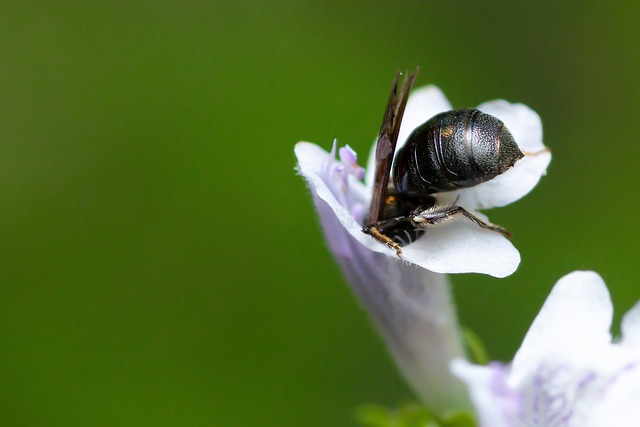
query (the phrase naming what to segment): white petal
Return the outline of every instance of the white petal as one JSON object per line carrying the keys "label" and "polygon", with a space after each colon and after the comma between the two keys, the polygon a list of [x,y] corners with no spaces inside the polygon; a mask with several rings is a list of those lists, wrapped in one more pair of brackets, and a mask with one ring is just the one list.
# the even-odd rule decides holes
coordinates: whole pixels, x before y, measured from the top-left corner
{"label": "white petal", "polygon": [[397,150],[403,146],[411,132],[416,128],[437,114],[452,109],[452,107],[441,90],[432,84],[412,91],[407,103],[399,134]]}
{"label": "white petal", "polygon": [[521,150],[527,154],[513,168],[498,177],[469,189],[461,190],[454,193],[452,197],[459,197],[459,203],[472,209],[483,209],[504,206],[513,202],[523,197],[533,189],[544,174],[551,160],[551,153],[545,149],[542,139],[542,127],[539,115],[523,104],[512,104],[502,99],[481,104],[478,109],[494,116],[503,121],[514,137]]}
{"label": "white petal", "polygon": [[580,271],[568,274],[557,282],[529,330],[513,362],[514,384],[530,374],[530,370],[536,368],[540,362],[552,357],[560,358],[572,354],[582,354],[587,355],[607,346],[611,340],[610,330],[613,309],[608,290],[600,276],[593,272]]}
{"label": "white petal", "polygon": [[637,302],[624,316],[621,323],[622,344],[625,346],[640,346],[640,302]]}
{"label": "white petal", "polygon": [[[533,189],[545,173],[551,159],[551,153],[545,149],[542,139],[542,126],[538,114],[523,104],[512,104],[502,99],[481,104],[479,109],[502,120],[513,135],[520,148],[528,154],[507,172],[489,181],[470,188],[448,193],[446,197],[454,201],[457,197],[460,205],[473,209],[485,209],[507,205],[523,197]],[[452,107],[440,89],[434,86],[426,86],[412,92],[407,105],[399,136],[397,150],[404,144],[406,139],[415,128],[438,113],[450,110]],[[375,164],[375,143],[367,166],[366,184],[372,186]]]}
{"label": "white petal", "polygon": [[612,314],[612,306],[608,291],[599,275],[592,272],[574,272],[558,281],[530,329],[509,370],[492,364],[487,367],[473,366],[461,361],[452,362],[451,370],[467,384],[482,427],[507,426],[534,426],[601,427],[608,426],[633,427],[640,424],[640,354],[637,349],[640,338],[640,304],[636,305],[623,319],[623,340],[620,344],[611,342],[609,330]]}
{"label": "white petal", "polygon": [[[413,90],[410,95],[405,110],[397,142],[396,151],[401,148],[412,131],[432,117],[439,113],[453,109],[451,105],[446,98],[443,92],[437,86],[430,85]],[[374,141],[367,164],[365,181],[368,186],[372,187],[375,167],[375,143]]]}
{"label": "white petal", "polygon": [[522,151],[529,152],[536,152],[544,149],[544,145],[542,141],[542,126],[540,118],[537,113],[525,105],[518,103],[510,103],[504,100],[495,100],[481,104],[476,108],[499,119],[504,122]]}
{"label": "white petal", "polygon": [[370,150],[365,171],[365,185],[372,190],[375,177],[375,172],[376,162],[375,158],[376,146],[376,142],[375,140]]}
{"label": "white petal", "polygon": [[451,372],[466,383],[478,416],[479,426],[484,427],[526,427],[516,416],[518,410],[519,400],[516,394],[506,386],[507,371],[505,367],[498,368],[494,367],[473,365],[464,360],[456,359],[451,364]]}
{"label": "white petal", "polygon": [[470,222],[461,218],[442,225],[429,228],[423,236],[415,242],[403,248],[403,259],[426,268],[432,271],[442,273],[466,273],[473,272],[486,274],[496,277],[504,277],[513,273],[518,267],[520,260],[519,253],[509,240],[496,232],[485,230]]}
{"label": "white petal", "polygon": [[446,277],[399,261],[395,258],[371,251],[353,238],[332,214],[331,208],[319,198],[317,207],[330,247],[348,282],[376,325],[380,334],[384,337],[389,350],[407,382],[422,400],[439,413],[448,409],[468,406],[468,400],[463,385],[446,369],[452,359],[463,355],[458,334],[456,318]]}
{"label": "white petal", "polygon": [[[425,235],[417,241],[403,248],[403,259],[431,271],[439,273],[468,273],[472,272],[486,274],[498,277],[504,277],[514,272],[520,261],[519,253],[511,243],[498,233],[485,230],[467,221],[461,219],[448,222],[441,227],[430,228]],[[395,252],[362,232],[362,227],[336,198],[321,176],[324,165],[332,160],[329,154],[314,144],[301,142],[296,145],[295,152],[298,158],[300,171],[307,179],[318,197],[324,201],[333,211],[338,220],[351,236],[371,251],[382,253],[395,258]],[[353,191],[364,191],[362,183],[359,183]],[[332,246],[332,250],[342,251]]]}
{"label": "white petal", "polygon": [[627,427],[637,427],[640,423],[640,370],[637,366],[637,356],[634,364],[629,364],[626,370],[621,374],[611,379],[609,387],[605,388],[604,393],[600,393],[594,405],[591,406],[588,411],[586,427],[600,427],[604,426]]}
{"label": "white petal", "polygon": [[551,160],[551,152],[546,152],[531,156],[527,156],[519,161],[513,168],[489,181],[467,189],[451,192],[449,197],[458,199],[458,204],[473,209],[485,209],[504,206],[514,202],[525,196],[536,186],[540,179],[544,175]]}

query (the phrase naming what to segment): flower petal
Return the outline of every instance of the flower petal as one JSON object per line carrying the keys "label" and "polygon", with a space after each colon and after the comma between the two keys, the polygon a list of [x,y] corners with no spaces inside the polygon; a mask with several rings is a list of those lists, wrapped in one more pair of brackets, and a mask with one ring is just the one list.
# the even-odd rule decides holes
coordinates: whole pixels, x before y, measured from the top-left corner
{"label": "flower petal", "polygon": [[627,427],[638,427],[640,420],[640,372],[636,363],[628,365],[624,372],[610,379],[609,387],[605,388],[604,393],[601,392],[595,400],[594,404],[589,407],[588,415],[584,418],[589,421],[583,425],[587,427],[600,427],[604,426]]}
{"label": "flower petal", "polygon": [[299,170],[309,183],[325,235],[331,250],[349,283],[373,319],[379,331],[385,338],[389,348],[407,381],[430,407],[440,413],[452,408],[469,406],[463,384],[453,376],[447,368],[452,359],[463,355],[449,289],[446,277],[411,265],[397,259],[393,251],[391,255],[378,252],[389,252],[388,248],[362,233],[360,226],[334,196],[334,189],[322,178],[328,164],[334,161],[329,154],[312,143],[298,143],[295,148]]}
{"label": "flower petal", "polygon": [[[397,142],[396,151],[402,147],[413,130],[437,114],[452,109],[451,105],[446,98],[443,92],[437,87],[433,85],[429,85],[424,87],[418,88],[412,91],[408,99],[401,125]],[[368,186],[372,186],[375,168],[375,141],[370,152],[369,159],[367,164],[365,181]]]}
{"label": "flower petal", "polygon": [[597,272],[579,271],[566,275],[557,282],[526,335],[521,346],[514,359],[512,380],[516,383],[530,375],[530,370],[534,369],[551,355],[564,355],[593,353],[595,349],[606,347],[611,341],[610,329],[613,311],[609,293],[605,284]]}
{"label": "flower petal", "polygon": [[640,419],[640,358],[638,351],[640,332],[640,303],[624,316],[622,328],[623,338],[622,343],[612,343],[609,329],[613,310],[609,294],[600,276],[592,272],[574,272],[558,281],[530,329],[510,368],[495,364],[484,367],[470,365],[464,361],[454,361],[451,365],[452,372],[467,384],[482,427],[507,426],[565,426],[570,427],[637,426]]}
{"label": "flower petal", "polygon": [[[491,180],[471,188],[447,193],[443,198],[452,201],[457,199],[460,205],[473,209],[485,209],[507,205],[523,197],[534,188],[545,173],[551,159],[551,153],[545,149],[542,139],[542,125],[538,114],[523,104],[513,104],[503,100],[496,100],[481,104],[478,109],[494,116],[503,121],[514,137],[519,146],[527,155],[510,170]],[[428,86],[414,90],[410,95],[401,127],[396,150],[403,146],[410,133],[418,126],[440,112],[453,109],[440,89],[435,86]],[[375,143],[368,159],[366,181],[368,186],[372,185],[375,166]]]}
{"label": "flower petal", "polygon": [[504,366],[478,366],[461,359],[457,359],[451,362],[450,369],[455,375],[466,383],[472,401],[477,411],[479,425],[483,427],[527,427],[524,423],[517,418],[517,413],[520,402],[516,393],[509,389],[506,383],[508,371]]}
{"label": "flower petal", "polygon": [[523,104],[512,104],[502,99],[481,104],[478,109],[494,116],[503,121],[512,134],[519,147],[526,155],[512,168],[503,174],[489,181],[470,188],[451,193],[452,198],[459,197],[458,203],[472,209],[484,209],[507,205],[523,197],[533,189],[544,174],[551,160],[551,153],[545,149],[542,139],[542,127],[539,115]]}
{"label": "flower petal", "polygon": [[[446,276],[419,269],[388,256],[371,251],[344,232],[341,236],[342,251],[333,253],[351,287],[369,313],[379,332],[384,338],[389,350],[408,384],[413,387],[418,396],[439,414],[453,408],[467,407],[469,403],[462,383],[450,373],[447,367],[452,359],[462,357],[463,351],[458,333],[457,324]],[[334,216],[323,223],[323,229],[342,229]],[[335,244],[341,238],[334,235],[331,239]],[[320,204],[328,208],[321,200]]]}
{"label": "flower petal", "polygon": [[518,267],[520,260],[519,253],[509,240],[496,232],[483,229],[468,221],[460,218],[442,225],[429,228],[423,236],[415,242],[403,248],[403,259],[415,264],[423,266],[434,272],[445,273],[466,273],[473,272],[486,274],[496,277],[504,277],[513,273]]}
{"label": "flower petal", "polygon": [[480,184],[474,187],[449,193],[448,198],[457,199],[459,204],[472,209],[486,209],[504,206],[516,201],[528,194],[537,184],[551,161],[551,155],[548,151],[540,154],[527,156],[522,159],[511,169],[489,181]]}
{"label": "flower petal", "polygon": [[482,103],[478,109],[503,121],[512,134],[518,145],[525,155],[513,168],[489,181],[468,189],[459,191],[460,203],[472,209],[485,209],[507,205],[514,202],[529,193],[545,173],[551,161],[551,152],[545,151],[545,147],[542,141],[542,124],[537,113],[524,104],[512,104],[503,100]]}
{"label": "flower petal", "polygon": [[442,91],[437,87],[433,85],[429,85],[414,90],[409,97],[403,118],[399,134],[397,150],[403,146],[406,140],[413,130],[424,123],[435,115],[453,108]]}
{"label": "flower petal", "polygon": [[536,152],[544,149],[544,145],[542,141],[542,126],[540,118],[537,113],[525,105],[518,103],[510,103],[504,100],[496,100],[482,103],[476,108],[503,121],[513,136],[521,150],[525,152]]}
{"label": "flower petal", "polygon": [[[404,248],[402,259],[436,273],[467,273],[472,272],[486,274],[498,277],[504,277],[514,272],[520,261],[519,253],[509,241],[498,233],[482,229],[476,225],[462,219],[449,221],[441,227],[428,228],[426,235]],[[301,142],[296,145],[295,152],[299,162],[299,170],[309,182],[315,195],[321,199],[331,208],[341,224],[353,238],[370,250],[396,258],[395,252],[362,232],[362,227],[353,216],[338,200],[323,178],[323,168],[335,161],[330,155],[315,144]],[[365,195],[365,186],[359,182],[349,181],[353,185],[350,191]],[[333,251],[339,253],[343,249],[331,247]],[[369,200],[362,200],[363,205],[368,207]]]}
{"label": "flower petal", "polygon": [[622,345],[627,346],[640,346],[640,302],[637,302],[624,316],[621,323]]}
{"label": "flower petal", "polygon": [[374,142],[370,150],[365,171],[365,184],[368,188],[372,189],[373,187],[375,176],[376,160],[375,156],[376,150],[376,145],[377,141]]}

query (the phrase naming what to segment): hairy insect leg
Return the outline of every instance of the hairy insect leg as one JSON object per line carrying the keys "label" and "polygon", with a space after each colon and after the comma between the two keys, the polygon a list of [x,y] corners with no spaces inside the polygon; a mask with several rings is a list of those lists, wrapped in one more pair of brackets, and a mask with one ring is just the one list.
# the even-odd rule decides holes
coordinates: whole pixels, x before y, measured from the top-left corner
{"label": "hairy insect leg", "polygon": [[367,234],[371,235],[374,239],[383,244],[389,248],[396,251],[396,255],[401,259],[402,249],[401,245],[394,241],[389,237],[384,234],[374,225],[370,226],[363,227],[362,231]]}
{"label": "hairy insect leg", "polygon": [[482,219],[460,206],[456,205],[449,206],[436,206],[425,209],[419,208],[414,210],[410,216],[410,218],[417,228],[426,228],[432,225],[438,224],[453,218],[459,214],[481,227],[485,229],[497,232],[511,239],[511,233],[503,227],[489,222]]}
{"label": "hairy insect leg", "polygon": [[379,221],[369,226],[364,227],[362,231],[367,234],[371,235],[375,239],[391,249],[395,250],[398,257],[401,257],[402,251],[402,247],[407,245],[415,241],[424,234],[425,230],[417,225],[412,221],[411,217],[405,215]]}

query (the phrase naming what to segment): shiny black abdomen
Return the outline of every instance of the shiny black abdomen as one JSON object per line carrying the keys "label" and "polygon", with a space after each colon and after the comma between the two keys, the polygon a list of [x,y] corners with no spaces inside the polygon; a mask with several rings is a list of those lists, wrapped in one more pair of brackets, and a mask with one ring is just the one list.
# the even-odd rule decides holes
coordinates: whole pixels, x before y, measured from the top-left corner
{"label": "shiny black abdomen", "polygon": [[470,187],[489,180],[504,172],[515,164],[523,155],[506,126],[499,119],[475,109],[465,109],[445,112],[433,117],[413,131],[406,143],[397,153],[394,161],[393,180],[397,193],[411,195],[430,194]]}

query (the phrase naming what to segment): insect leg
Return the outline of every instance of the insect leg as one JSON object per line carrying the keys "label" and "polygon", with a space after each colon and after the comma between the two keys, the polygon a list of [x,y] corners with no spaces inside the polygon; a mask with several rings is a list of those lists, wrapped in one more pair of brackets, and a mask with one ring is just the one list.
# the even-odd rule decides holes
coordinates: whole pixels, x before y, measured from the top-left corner
{"label": "insect leg", "polygon": [[414,223],[417,228],[426,228],[432,225],[438,224],[453,218],[459,214],[483,228],[500,233],[509,238],[511,237],[511,233],[503,227],[489,222],[482,219],[460,206],[456,205],[448,206],[436,206],[425,209],[419,208],[413,211],[409,219]]}
{"label": "insect leg", "polygon": [[362,231],[367,234],[371,235],[374,239],[388,247],[388,248],[396,251],[396,255],[401,259],[402,250],[402,246],[380,231],[381,230],[375,225],[367,226],[363,227]]}
{"label": "insect leg", "polygon": [[380,242],[384,244],[391,249],[395,250],[398,257],[401,257],[402,247],[407,245],[418,239],[425,231],[421,228],[416,226],[409,216],[400,216],[393,218],[379,221],[369,226],[363,227],[363,232],[370,235]]}

